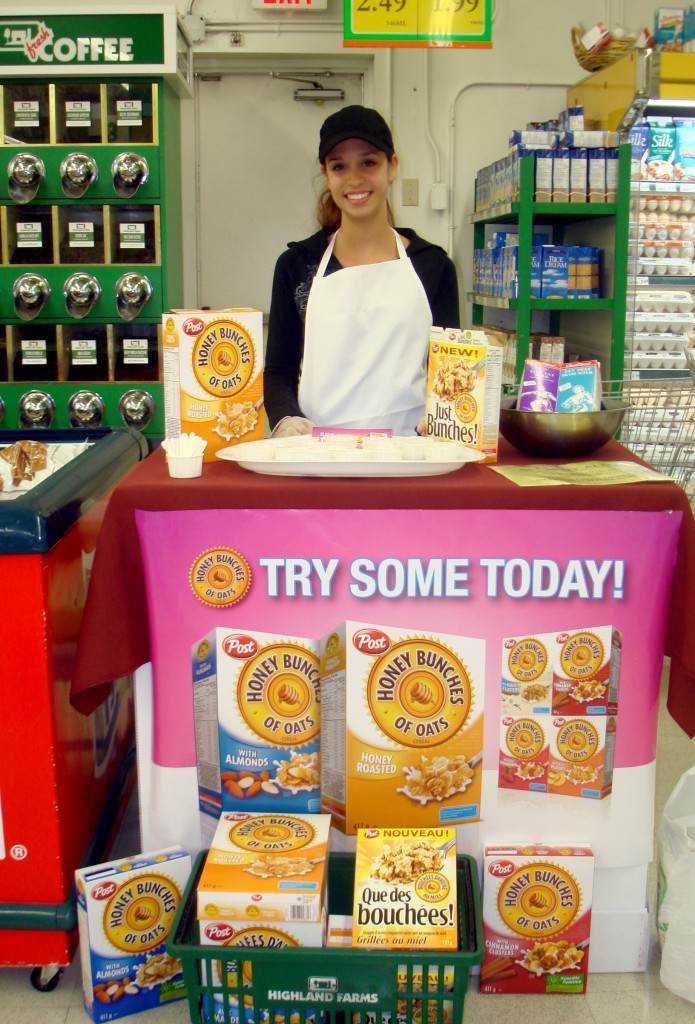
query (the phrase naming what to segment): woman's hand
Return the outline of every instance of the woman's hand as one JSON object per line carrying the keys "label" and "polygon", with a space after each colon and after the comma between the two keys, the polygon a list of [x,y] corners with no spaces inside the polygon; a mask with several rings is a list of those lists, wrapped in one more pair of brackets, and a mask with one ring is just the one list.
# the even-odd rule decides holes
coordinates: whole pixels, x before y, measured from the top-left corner
{"label": "woman's hand", "polygon": [[282,437],[306,435],[311,433],[312,429],[315,425],[312,421],[306,418],[298,416],[287,416],[280,420],[271,433],[271,437]]}
{"label": "woman's hand", "polygon": [[424,418],[416,425],[415,431],[418,435],[422,436],[426,436],[426,419]]}

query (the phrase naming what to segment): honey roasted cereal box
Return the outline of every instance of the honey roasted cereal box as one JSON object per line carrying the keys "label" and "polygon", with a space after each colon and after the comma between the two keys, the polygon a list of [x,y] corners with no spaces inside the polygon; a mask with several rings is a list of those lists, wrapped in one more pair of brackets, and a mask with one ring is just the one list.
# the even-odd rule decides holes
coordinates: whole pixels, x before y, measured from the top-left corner
{"label": "honey roasted cereal box", "polygon": [[554,713],[551,721],[547,780],[549,793],[600,800],[612,793],[617,719],[614,715],[576,716],[564,716]]}
{"label": "honey roasted cereal box", "polygon": [[423,948],[455,951],[458,946],[456,879],[456,829],[440,828],[373,828],[357,830],[353,915],[353,946],[401,949]]}
{"label": "honey roasted cereal box", "polygon": [[218,450],[234,444],[263,438],[263,331],[261,310],[241,308],[216,310],[172,310],[163,314],[163,360],[165,415],[165,432],[168,437],[178,437],[183,433],[194,433],[208,442],[203,456],[206,462],[214,461]]}
{"label": "honey roasted cereal box", "polygon": [[588,971],[594,860],[591,848],[584,844],[550,845],[511,845],[486,845],[484,852],[482,886],[483,908],[484,958],[480,973],[480,991],[484,993],[581,993],[585,991]]}
{"label": "honey roasted cereal box", "polygon": [[426,435],[441,440],[456,442],[482,453],[484,462],[497,462],[497,456],[503,358],[504,349],[483,331],[445,329],[433,327],[430,334],[426,407]]}
{"label": "honey roasted cereal box", "polygon": [[562,632],[555,635],[553,647],[553,684],[552,707],[563,715],[614,715],[618,710],[622,641],[621,632],[610,625],[605,625]]}
{"label": "honey roasted cereal box", "polygon": [[192,646],[192,669],[196,749],[200,807],[206,830],[222,811],[240,810],[251,811],[320,812],[320,761],[319,744],[320,724],[318,643],[314,640],[256,631],[217,627]]}
{"label": "honey roasted cereal box", "polygon": [[480,810],[485,642],[478,639],[346,620],[321,641],[322,736],[322,809],[331,813],[335,826],[350,835],[359,828],[430,827],[479,820]]}
{"label": "honey roasted cereal box", "polygon": [[299,924],[304,930],[303,945],[321,945],[325,928],[327,868],[330,816],[275,813],[257,814],[225,811],[219,821],[197,889],[197,915],[199,919],[220,919],[267,925]]}
{"label": "honey roasted cereal box", "polygon": [[163,1005],[186,996],[181,963],[166,952],[166,941],[191,871],[191,857],[181,847],[174,847],[80,869],[75,872],[77,892],[77,908],[85,1008],[96,1024]]}

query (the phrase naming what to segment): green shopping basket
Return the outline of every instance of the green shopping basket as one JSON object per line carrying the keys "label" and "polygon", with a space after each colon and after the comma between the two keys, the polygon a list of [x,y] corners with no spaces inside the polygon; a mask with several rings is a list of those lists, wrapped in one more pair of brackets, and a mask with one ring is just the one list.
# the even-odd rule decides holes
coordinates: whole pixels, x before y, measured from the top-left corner
{"label": "green shopping basket", "polygon": [[[285,947],[278,949],[200,945],[195,893],[208,851],[203,851],[197,858],[167,942],[168,954],[181,959],[192,1024],[204,1022],[223,1024],[460,1024],[471,967],[483,959],[482,921],[477,866],[472,856],[457,856],[457,888],[459,927],[458,951],[358,949],[350,947]],[[352,914],[355,854],[332,853],[329,859],[328,889],[330,913]]]}

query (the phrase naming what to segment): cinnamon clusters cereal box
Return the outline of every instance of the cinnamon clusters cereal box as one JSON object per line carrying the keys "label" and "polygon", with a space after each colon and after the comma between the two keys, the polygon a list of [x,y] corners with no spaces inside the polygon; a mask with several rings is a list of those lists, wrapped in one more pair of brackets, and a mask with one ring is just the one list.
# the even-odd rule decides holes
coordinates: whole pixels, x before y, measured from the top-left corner
{"label": "cinnamon clusters cereal box", "polygon": [[319,748],[320,718],[318,643],[314,640],[258,631],[216,627],[192,646],[192,669],[196,749],[200,807],[206,831],[222,811],[251,811],[320,812],[320,757]]}
{"label": "cinnamon clusters cereal box", "polygon": [[447,949],[453,950],[458,948],[456,882],[456,829],[441,828],[381,828],[359,829],[357,833],[353,919],[353,946],[366,947]]}
{"label": "cinnamon clusters cereal box", "polygon": [[163,314],[163,351],[165,430],[167,437],[178,437],[183,433],[194,433],[207,441],[203,461],[214,461],[216,451],[233,444],[264,438],[264,424],[262,411],[263,393],[263,339],[262,312],[253,308],[216,310],[172,310]]}
{"label": "cinnamon clusters cereal box", "polygon": [[163,1005],[186,996],[181,961],[167,954],[166,942],[191,871],[191,856],[177,846],[76,870],[77,908],[85,1008],[90,1017],[98,1024]]}
{"label": "cinnamon clusters cereal box", "polygon": [[570,630],[552,634],[541,634],[506,638],[503,643],[499,773],[499,787],[521,790],[554,793],[600,800],[611,792],[613,771],[621,655],[621,633],[608,625]]}
{"label": "cinnamon clusters cereal box", "polygon": [[588,969],[594,863],[592,849],[586,844],[549,845],[512,845],[490,845],[485,847],[482,880],[483,902],[484,957],[480,974],[480,991],[487,993],[581,993],[585,991]]}
{"label": "cinnamon clusters cereal box", "polygon": [[483,640],[347,620],[321,640],[322,763],[322,809],[332,815],[335,826],[350,835],[359,828],[432,827],[478,820],[480,811],[485,645]]}
{"label": "cinnamon clusters cereal box", "polygon": [[220,818],[197,889],[197,913],[200,920],[220,919],[242,921],[255,925],[300,924],[306,931],[305,939],[312,938],[320,940],[302,944],[320,945],[325,919],[325,897],[330,819],[328,815],[306,815],[275,813],[257,814],[225,811]]}
{"label": "cinnamon clusters cereal box", "polygon": [[502,379],[503,347],[483,331],[448,329],[433,327],[430,334],[426,407],[426,435],[441,440],[452,441],[482,453],[484,462],[497,462],[498,434]]}

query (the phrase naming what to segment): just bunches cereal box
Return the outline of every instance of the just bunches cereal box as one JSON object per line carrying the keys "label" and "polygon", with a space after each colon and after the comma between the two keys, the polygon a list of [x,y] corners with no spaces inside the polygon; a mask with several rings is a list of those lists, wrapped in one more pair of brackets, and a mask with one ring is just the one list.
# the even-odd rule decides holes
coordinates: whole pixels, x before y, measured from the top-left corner
{"label": "just bunches cereal box", "polygon": [[218,450],[233,444],[263,438],[263,332],[261,311],[250,309],[223,309],[219,310],[173,310],[162,314],[165,427],[167,437],[178,437],[183,433],[194,433],[207,441],[204,461],[214,461]]}
{"label": "just bunches cereal box", "polygon": [[588,845],[518,845],[485,846],[482,881],[483,901],[484,957],[480,974],[480,991],[487,993],[581,993],[585,991],[588,969],[594,863],[592,851]]}
{"label": "just bunches cereal box", "polygon": [[353,946],[362,947],[449,949],[454,950],[458,948],[456,882],[456,830],[452,828],[422,828],[414,829],[371,828],[357,830],[353,916]]}
{"label": "just bunches cereal box", "polygon": [[166,953],[166,942],[191,870],[191,857],[178,846],[76,870],[78,920],[85,1008],[96,1024],[163,1005],[186,996],[180,961]]}
{"label": "just bunches cereal box", "polygon": [[432,328],[430,337],[426,407],[426,435],[441,440],[455,442],[482,453],[483,461],[492,462],[497,460],[498,432],[502,377],[503,347],[481,331]]}
{"label": "just bunches cereal box", "polygon": [[238,810],[251,811],[319,812],[320,808],[320,723],[318,643],[314,640],[257,631],[216,627],[192,646],[192,670],[199,801],[207,825],[224,811]]}
{"label": "just bunches cereal box", "polygon": [[346,620],[321,641],[322,737],[322,809],[332,815],[335,826],[350,835],[359,828],[440,826],[478,820],[480,811],[485,643],[479,639]]}

